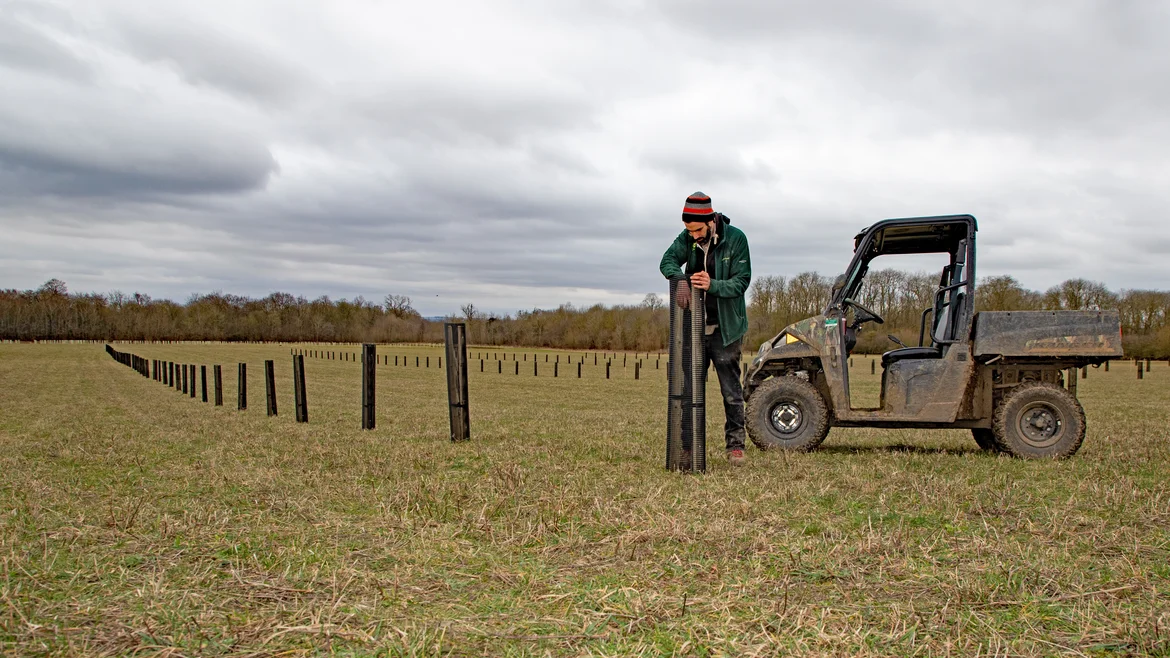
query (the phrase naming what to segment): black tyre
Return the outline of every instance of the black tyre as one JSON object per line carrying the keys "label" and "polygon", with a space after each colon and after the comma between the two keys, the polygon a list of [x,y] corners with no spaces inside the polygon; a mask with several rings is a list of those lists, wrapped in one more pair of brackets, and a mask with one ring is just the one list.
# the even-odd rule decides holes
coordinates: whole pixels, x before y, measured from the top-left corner
{"label": "black tyre", "polygon": [[1083,409],[1077,399],[1062,387],[1049,383],[1029,382],[1012,389],[996,408],[994,416],[994,434],[1001,449],[1017,457],[1026,458],[1067,458],[1075,454],[1083,442],[1086,426]]}
{"label": "black tyre", "polygon": [[995,452],[999,452],[1000,449],[995,437],[993,430],[985,428],[973,428],[971,431],[976,443],[982,450]]}
{"label": "black tyre", "polygon": [[746,430],[752,442],[762,450],[777,448],[799,451],[813,450],[823,441],[829,430],[828,409],[820,393],[808,382],[797,377],[785,376],[766,380],[753,391],[746,404]]}

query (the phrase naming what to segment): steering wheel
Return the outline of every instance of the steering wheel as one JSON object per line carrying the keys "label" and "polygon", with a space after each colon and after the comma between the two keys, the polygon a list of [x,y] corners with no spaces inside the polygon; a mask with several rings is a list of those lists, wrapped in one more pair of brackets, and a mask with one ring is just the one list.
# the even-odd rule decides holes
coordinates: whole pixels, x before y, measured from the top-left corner
{"label": "steering wheel", "polygon": [[858,312],[855,323],[857,325],[872,321],[878,324],[884,324],[884,319],[879,315],[870,309],[849,298],[844,298],[843,304],[851,306]]}

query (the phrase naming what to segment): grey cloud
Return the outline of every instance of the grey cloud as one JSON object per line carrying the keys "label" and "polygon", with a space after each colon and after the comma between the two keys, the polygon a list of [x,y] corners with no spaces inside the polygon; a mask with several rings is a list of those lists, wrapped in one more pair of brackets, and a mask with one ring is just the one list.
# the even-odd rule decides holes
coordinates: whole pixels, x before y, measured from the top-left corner
{"label": "grey cloud", "polygon": [[33,73],[46,74],[71,80],[84,81],[90,79],[92,74],[91,68],[68,49],[36,28],[13,15],[0,9],[0,65]]}
{"label": "grey cloud", "polygon": [[105,161],[82,154],[17,147],[0,143],[0,190],[7,194],[48,194],[70,196],[139,197],[157,198],[172,194],[207,194],[242,192],[262,186],[276,165],[267,151],[243,151],[212,153],[169,153],[158,159]]}
{"label": "grey cloud", "polygon": [[732,182],[752,182],[766,184],[776,184],[780,177],[771,165],[758,159],[748,159],[734,152],[705,148],[698,145],[688,153],[672,152],[652,152],[644,155],[641,160],[648,168],[665,173],[679,183],[685,185],[711,185]]}
{"label": "grey cloud", "polygon": [[[0,11],[0,65],[20,66],[27,72],[40,73],[40,77],[16,77],[5,82],[6,99],[0,102],[0,189],[4,194],[3,205],[19,204],[20,196],[53,195],[117,198],[232,193],[263,187],[278,166],[267,147],[244,129],[231,124],[240,114],[200,99],[161,100],[158,93],[116,83],[108,78],[118,67],[111,62],[109,49],[70,15],[51,5],[16,4],[11,11]],[[48,34],[64,34],[105,69],[99,79],[90,61],[84,62]]]}
{"label": "grey cloud", "polygon": [[716,4],[695,0],[684,0],[680,2],[656,3],[660,19],[687,31],[714,41],[727,41],[732,38],[781,42],[795,38],[801,41],[826,38],[831,40],[879,42],[894,39],[929,39],[937,33],[942,20],[937,12],[930,11],[926,2],[898,2],[890,3],[846,2],[839,0],[792,0],[785,2],[757,2],[753,0],[729,0]]}
{"label": "grey cloud", "polygon": [[[1091,1],[1015,3],[1010,1],[981,3],[978,11],[953,7],[947,12],[930,0],[889,3],[825,2],[813,0],[778,3],[761,3],[742,0],[712,4],[694,0],[680,8],[671,6],[662,17],[715,47],[725,35],[734,35],[741,49],[767,52],[783,60],[796,56],[815,63],[831,83],[852,94],[855,104],[877,99],[908,105],[902,131],[919,132],[924,129],[988,128],[1058,137],[1070,134],[1116,135],[1133,131],[1135,120],[1161,119],[1170,100],[1170,53],[1162,44],[1170,24],[1170,7],[1160,3]],[[713,56],[730,63],[743,54],[739,48],[715,48]]]}
{"label": "grey cloud", "polygon": [[118,26],[118,34],[131,54],[146,63],[159,63],[172,67],[184,81],[194,86],[211,88],[237,97],[265,104],[288,104],[310,90],[313,84],[308,73],[254,43],[248,43],[244,36],[233,36],[212,26],[155,22],[148,23],[124,17]]}
{"label": "grey cloud", "polygon": [[249,132],[227,124],[225,118],[200,114],[214,108],[197,104],[181,111],[133,93],[56,88],[14,88],[30,102],[0,105],[0,185],[8,195],[22,196],[42,194],[115,197],[238,193],[263,187],[279,167],[266,145]]}
{"label": "grey cloud", "polygon": [[590,129],[593,125],[593,115],[598,109],[588,98],[553,93],[545,90],[485,86],[473,80],[448,81],[443,85],[387,87],[374,94],[350,100],[351,111],[367,123],[377,126],[380,134],[412,142],[477,143],[486,146],[509,146],[547,132]]}

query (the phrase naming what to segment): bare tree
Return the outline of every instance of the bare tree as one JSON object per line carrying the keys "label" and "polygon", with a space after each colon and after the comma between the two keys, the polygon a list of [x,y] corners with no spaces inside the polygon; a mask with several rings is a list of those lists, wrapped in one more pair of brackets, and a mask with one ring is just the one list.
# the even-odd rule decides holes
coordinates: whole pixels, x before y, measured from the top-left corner
{"label": "bare tree", "polygon": [[784,276],[767,275],[756,278],[751,287],[750,293],[752,312],[763,317],[769,317],[779,309],[781,298],[785,294],[786,280]]}
{"label": "bare tree", "polygon": [[65,282],[56,278],[52,278],[44,283],[37,291],[39,294],[54,297],[63,297],[67,295],[68,291]]}
{"label": "bare tree", "polygon": [[664,308],[664,304],[662,299],[657,293],[648,293],[643,299],[641,305],[645,308],[652,310],[652,311]]}
{"label": "bare tree", "polygon": [[384,306],[387,312],[399,318],[405,318],[418,315],[417,311],[412,307],[412,301],[410,297],[403,295],[387,294],[384,299]]}

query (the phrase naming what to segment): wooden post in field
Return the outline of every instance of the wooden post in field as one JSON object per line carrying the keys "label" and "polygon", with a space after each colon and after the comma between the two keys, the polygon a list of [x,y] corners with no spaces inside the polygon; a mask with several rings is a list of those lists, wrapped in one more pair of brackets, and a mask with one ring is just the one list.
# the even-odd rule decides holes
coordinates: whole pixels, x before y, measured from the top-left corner
{"label": "wooden post in field", "polygon": [[182,393],[187,394],[188,390],[188,372],[186,364],[182,364]]}
{"label": "wooden post in field", "polygon": [[247,409],[247,388],[246,363],[242,362],[238,364],[238,410],[242,411]]}
{"label": "wooden post in field", "polygon": [[201,384],[202,402],[207,403],[209,400],[208,392],[207,371],[206,365],[200,365],[201,379]]}
{"label": "wooden post in field", "polygon": [[498,374],[502,374],[502,360],[498,361],[497,360],[498,368]]}
{"label": "wooden post in field", "polygon": [[189,397],[193,399],[196,398],[196,364],[189,364],[190,374],[190,381],[191,385],[190,388]]}
{"label": "wooden post in field", "polygon": [[515,371],[515,375],[518,376],[519,372],[519,361],[514,361]]}
{"label": "wooden post in field", "polygon": [[265,381],[267,405],[267,414],[269,417],[278,415],[276,394],[274,368],[274,360],[265,360]]}
{"label": "wooden post in field", "polygon": [[1143,371],[1142,366],[1140,362],[1135,360],[1137,365],[1137,379],[1139,380],[1143,379]]}
{"label": "wooden post in field", "polygon": [[559,361],[555,362],[554,363],[554,378],[557,378],[559,374]]}
{"label": "wooden post in field", "polygon": [[1105,372],[1109,372],[1109,368],[1110,364],[1109,360],[1106,360],[1104,364],[1104,368]]}
{"label": "wooden post in field", "polygon": [[876,361],[872,359],[871,360],[871,375],[876,373]]}
{"label": "wooden post in field", "polygon": [[1151,359],[1146,357],[1145,362],[1145,372],[1150,372],[1151,370]]}
{"label": "wooden post in field", "polygon": [[222,383],[222,368],[219,364],[213,366],[214,392],[214,406],[223,406]]}
{"label": "wooden post in field", "polygon": [[362,430],[374,430],[376,425],[375,414],[375,381],[376,371],[373,364],[376,353],[375,344],[363,344],[363,351],[364,355],[362,373]]}
{"label": "wooden post in field", "polygon": [[533,371],[534,377],[539,375],[538,374],[538,363],[534,356],[533,367]]}
{"label": "wooden post in field", "polygon": [[447,358],[447,376],[451,438],[453,442],[470,440],[466,338],[466,325],[462,323],[444,323],[445,350]]}
{"label": "wooden post in field", "polygon": [[579,361],[577,364],[577,375],[578,379],[582,379],[582,362]]}
{"label": "wooden post in field", "polygon": [[606,380],[610,379],[610,377],[611,361],[607,359],[606,366]]}
{"label": "wooden post in field", "polygon": [[294,398],[296,422],[308,423],[307,394],[304,369],[304,358],[301,354],[293,357],[294,391]]}

